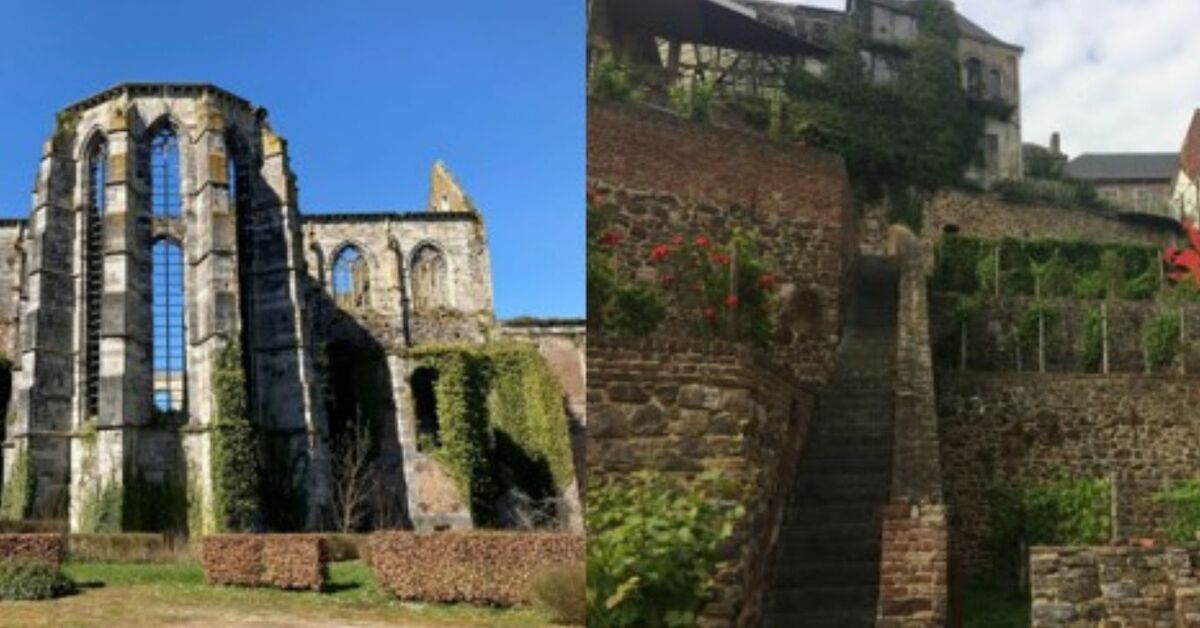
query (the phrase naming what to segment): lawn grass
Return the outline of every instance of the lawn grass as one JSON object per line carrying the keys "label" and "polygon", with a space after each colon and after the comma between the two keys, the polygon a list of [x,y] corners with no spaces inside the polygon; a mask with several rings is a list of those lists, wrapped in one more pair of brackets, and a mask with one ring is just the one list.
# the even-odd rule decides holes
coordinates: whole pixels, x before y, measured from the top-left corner
{"label": "lawn grass", "polygon": [[1013,586],[982,580],[972,582],[968,585],[965,598],[964,621],[965,628],[1028,628],[1030,624],[1030,601],[1027,595],[1017,592]]}
{"label": "lawn grass", "polygon": [[201,565],[191,562],[149,564],[113,563],[67,563],[63,569],[82,587],[79,594],[50,602],[0,603],[0,626],[92,627],[120,625],[135,628],[175,624],[202,625],[321,628],[349,625],[368,627],[393,625],[429,627],[450,626],[549,626],[541,612],[528,608],[500,609],[459,605],[419,604],[400,602],[377,588],[371,570],[357,561],[331,563],[329,592],[294,592],[270,589],[206,586]]}

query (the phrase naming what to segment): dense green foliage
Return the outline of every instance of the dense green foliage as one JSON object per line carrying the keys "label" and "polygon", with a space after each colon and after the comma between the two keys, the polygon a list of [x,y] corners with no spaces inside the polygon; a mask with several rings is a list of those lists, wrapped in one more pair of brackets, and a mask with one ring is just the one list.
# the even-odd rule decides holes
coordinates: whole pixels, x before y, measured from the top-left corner
{"label": "dense green foliage", "polygon": [[998,182],[992,186],[992,191],[998,194],[1002,200],[1013,204],[1042,205],[1071,209],[1084,209],[1099,212],[1111,212],[1117,209],[1099,195],[1094,185],[1087,181],[1069,180],[1052,180],[1027,178],[1020,180],[1009,180]]}
{"label": "dense green foliage", "polygon": [[60,571],[58,567],[39,561],[13,560],[2,560],[0,564],[0,601],[40,600],[49,599],[76,592],[76,585]]}
{"label": "dense green foliage", "polygon": [[1032,362],[1032,356],[1038,356],[1041,349],[1048,354],[1053,353],[1058,347],[1060,340],[1053,331],[1057,326],[1060,316],[1060,311],[1042,302],[1033,302],[1028,305],[1022,313],[1018,322],[1017,337],[1022,354]]}
{"label": "dense green foliage", "polygon": [[1176,313],[1163,313],[1144,322],[1140,333],[1143,346],[1147,353],[1147,360],[1152,367],[1162,367],[1170,364],[1178,353],[1181,345],[1180,332],[1181,317]]}
{"label": "dense green foliage", "polygon": [[1181,543],[1192,543],[1198,540],[1197,533],[1200,529],[1200,479],[1193,479],[1172,484],[1169,488],[1155,493],[1151,498],[1156,502],[1165,504],[1167,508],[1166,530],[1169,540]]}
{"label": "dense green foliage", "polygon": [[944,237],[937,246],[935,271],[930,286],[932,290],[965,294],[993,294],[997,276],[995,255],[999,255],[999,293],[1011,296],[1034,296],[1040,290],[1041,296],[1050,297],[1115,298],[1139,300],[1152,300],[1159,292],[1159,250],[1149,246],[1100,244],[1090,242],[1049,239],[1031,240],[1006,239],[996,242],[954,235]]}
{"label": "dense green foliage", "polygon": [[574,468],[561,387],[534,346],[520,343],[496,343],[483,346],[433,346],[418,348],[413,354],[420,363],[437,371],[435,391],[440,443],[430,454],[446,466],[471,507],[473,517],[479,526],[496,523],[496,501],[501,491],[514,486],[535,499],[554,498],[574,481]]}
{"label": "dense green foliage", "polygon": [[218,354],[213,377],[215,416],[212,428],[212,477],[215,532],[237,532],[250,531],[254,526],[259,510],[258,462],[256,436],[248,414],[245,377],[240,343],[233,339]]}
{"label": "dense green foliage", "polygon": [[36,489],[36,476],[32,471],[28,453],[25,448],[19,448],[9,468],[9,475],[6,479],[0,498],[0,519],[13,521],[25,519],[29,515]]}
{"label": "dense green foliage", "polygon": [[799,69],[789,76],[787,86],[789,101],[787,116],[792,136],[835,150],[844,157],[854,185],[872,197],[885,190],[903,190],[913,186],[926,192],[961,183],[964,171],[976,154],[982,130],[982,116],[972,106],[961,85],[957,51],[958,31],[953,8],[938,0],[916,0],[919,29],[896,80],[879,84],[869,75],[860,53],[868,44],[858,14],[844,22],[835,35],[835,51],[824,74],[818,77]]}
{"label": "dense green foliage", "polygon": [[1008,576],[1014,573],[1022,557],[1019,550],[1023,542],[1026,547],[1039,544],[1062,545],[1084,545],[1101,543],[1109,538],[1111,527],[1110,501],[1111,487],[1108,479],[1078,478],[1060,475],[1054,479],[1024,483],[1018,482],[996,486],[990,492],[990,512],[993,556],[999,574]]}
{"label": "dense green foliage", "polygon": [[715,80],[694,80],[673,86],[669,92],[671,107],[676,111],[697,121],[706,122],[710,121],[712,102],[716,94],[716,85]]}
{"label": "dense green foliage", "polygon": [[599,628],[632,627],[694,626],[697,609],[709,589],[718,561],[718,548],[732,533],[734,524],[744,516],[744,508],[729,499],[734,490],[715,473],[706,473],[689,484],[659,473],[643,472],[590,487],[588,498],[587,591],[587,625]]}
{"label": "dense green foliage", "polygon": [[963,628],[1028,628],[1031,624],[1031,601],[1028,592],[1020,592],[1010,583],[977,580],[969,583],[966,588],[964,620]]}

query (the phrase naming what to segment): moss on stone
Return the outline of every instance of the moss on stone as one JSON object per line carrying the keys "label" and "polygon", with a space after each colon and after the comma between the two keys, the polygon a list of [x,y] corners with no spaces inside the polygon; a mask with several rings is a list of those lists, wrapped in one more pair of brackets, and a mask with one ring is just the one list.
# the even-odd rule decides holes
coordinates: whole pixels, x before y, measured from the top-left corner
{"label": "moss on stone", "polygon": [[260,508],[256,435],[248,416],[245,377],[240,343],[234,339],[217,356],[213,378],[215,413],[211,434],[212,456],[213,520],[215,532],[238,532],[251,530]]}
{"label": "moss on stone", "polygon": [[108,533],[121,531],[123,520],[123,507],[124,498],[122,484],[114,478],[110,478],[107,482],[102,482],[93,490],[84,495],[80,511],[79,530],[83,533]]}

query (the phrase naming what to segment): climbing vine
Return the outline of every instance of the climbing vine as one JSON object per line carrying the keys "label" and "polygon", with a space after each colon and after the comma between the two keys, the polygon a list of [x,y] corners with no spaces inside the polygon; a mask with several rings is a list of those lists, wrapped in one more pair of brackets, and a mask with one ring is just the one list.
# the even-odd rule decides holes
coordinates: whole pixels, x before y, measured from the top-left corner
{"label": "climbing vine", "polygon": [[212,428],[212,477],[214,513],[214,523],[217,532],[231,532],[248,531],[253,527],[260,503],[257,484],[258,468],[256,436],[248,416],[245,379],[240,343],[235,340],[228,343],[218,354],[213,375],[215,406],[215,416]]}
{"label": "climbing vine", "polygon": [[1174,483],[1170,487],[1152,495],[1152,500],[1166,505],[1167,511],[1166,528],[1168,539],[1181,543],[1191,543],[1197,540],[1196,534],[1200,529],[1200,479],[1193,479]]}
{"label": "climbing vine", "polygon": [[1088,310],[1084,317],[1083,324],[1084,339],[1083,344],[1083,352],[1080,359],[1082,368],[1087,371],[1094,372],[1101,370],[1103,361],[1104,338],[1103,333],[1103,312],[1099,307]]}
{"label": "climbing vine", "polygon": [[24,519],[28,516],[36,490],[36,476],[32,471],[27,450],[21,447],[11,464],[8,477],[0,494],[0,519],[7,520],[19,520]]}

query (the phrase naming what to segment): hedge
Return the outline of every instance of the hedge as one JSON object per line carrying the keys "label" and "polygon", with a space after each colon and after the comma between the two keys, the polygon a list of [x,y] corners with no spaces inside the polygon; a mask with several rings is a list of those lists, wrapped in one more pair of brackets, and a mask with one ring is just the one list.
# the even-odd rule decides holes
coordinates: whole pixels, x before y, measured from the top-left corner
{"label": "hedge", "polygon": [[64,536],[59,534],[0,534],[0,560],[4,561],[19,560],[27,560],[43,562],[57,567],[63,562],[65,555],[65,547]]}
{"label": "hedge", "polygon": [[186,543],[181,541],[177,545],[172,538],[160,533],[114,533],[112,534],[72,534],[67,537],[67,554],[70,560],[84,562],[170,562],[178,559],[180,555],[186,553]]}
{"label": "hedge", "polygon": [[207,536],[203,538],[201,554],[206,580],[209,584],[294,589],[323,590],[328,580],[328,553],[322,536],[309,534],[229,534]]}
{"label": "hedge", "polygon": [[370,544],[373,568],[380,587],[403,600],[446,603],[461,602],[507,605],[527,603],[531,600],[531,587],[537,575],[551,566],[577,564],[584,562],[585,538],[580,535],[544,533],[488,531],[477,530],[434,533],[419,533],[407,531],[385,531],[372,534]]}

